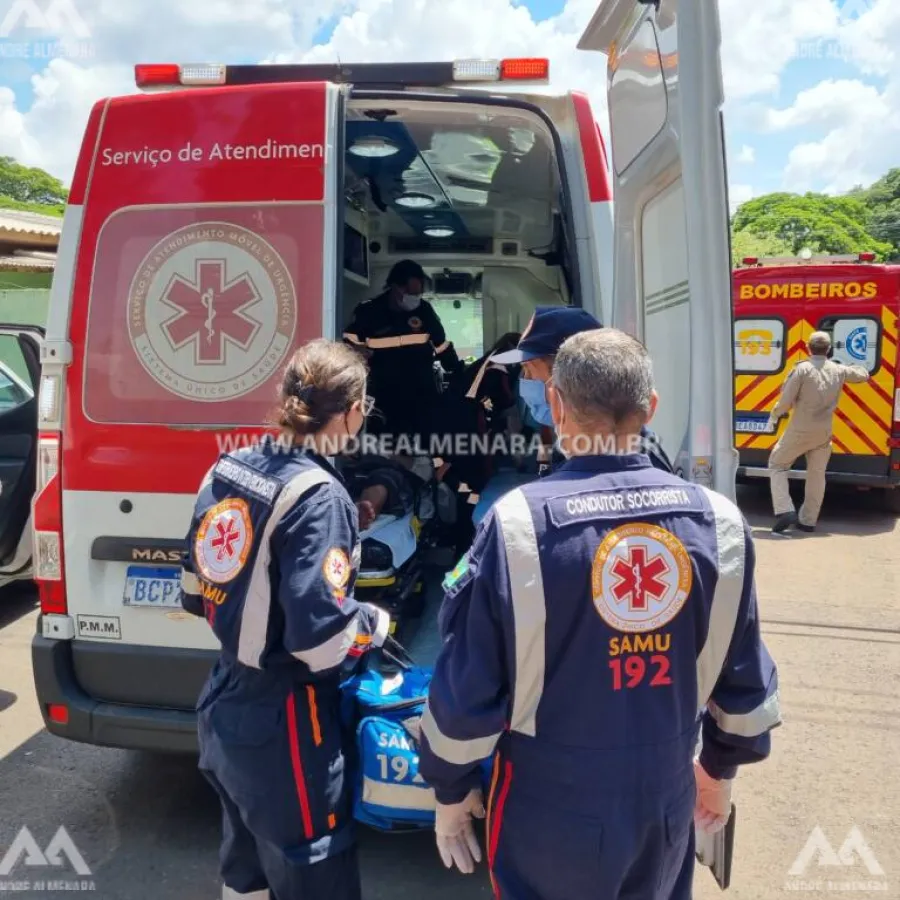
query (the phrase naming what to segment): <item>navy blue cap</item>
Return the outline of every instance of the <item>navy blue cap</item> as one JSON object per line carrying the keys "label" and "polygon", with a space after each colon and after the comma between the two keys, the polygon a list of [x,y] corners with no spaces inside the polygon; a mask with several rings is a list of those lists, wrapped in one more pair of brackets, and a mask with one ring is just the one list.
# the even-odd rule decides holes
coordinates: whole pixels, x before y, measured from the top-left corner
{"label": "navy blue cap", "polygon": [[603,327],[592,315],[582,308],[554,306],[556,307],[537,307],[530,321],[523,332],[516,349],[494,356],[491,361],[502,365],[519,363],[537,358],[555,355],[564,341],[573,335]]}

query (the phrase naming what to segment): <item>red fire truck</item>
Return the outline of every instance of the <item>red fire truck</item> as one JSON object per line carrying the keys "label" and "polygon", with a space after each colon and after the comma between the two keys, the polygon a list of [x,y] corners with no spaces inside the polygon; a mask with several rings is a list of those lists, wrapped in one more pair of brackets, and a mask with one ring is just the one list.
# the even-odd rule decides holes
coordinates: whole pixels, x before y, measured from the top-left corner
{"label": "red fire truck", "polygon": [[[833,452],[828,471],[829,480],[884,490],[889,508],[900,509],[900,398],[897,359],[898,317],[900,310],[900,265],[875,264],[873,254],[862,253],[854,255],[800,258],[745,258],[733,274],[736,444],[740,454],[739,477],[767,477],[768,456],[787,420],[782,420],[776,433],[767,430],[767,419],[793,366],[807,356],[806,341],[814,330],[827,331],[833,338],[833,359],[866,367],[872,376],[867,384],[846,385],[835,414]],[[792,477],[804,478],[804,461],[798,459]]]}

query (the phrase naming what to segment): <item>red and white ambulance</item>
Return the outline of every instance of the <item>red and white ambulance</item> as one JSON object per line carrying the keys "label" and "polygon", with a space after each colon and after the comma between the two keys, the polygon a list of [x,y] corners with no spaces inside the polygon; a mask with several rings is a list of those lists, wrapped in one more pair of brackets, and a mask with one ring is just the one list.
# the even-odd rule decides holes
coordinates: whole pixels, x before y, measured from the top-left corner
{"label": "red and white ambulance", "polygon": [[[33,511],[35,568],[42,609],[32,655],[38,695],[48,730],[65,738],[111,746],[190,751],[195,745],[194,703],[217,649],[209,627],[178,608],[178,564],[199,480],[220,451],[263,421],[292,348],[316,336],[339,338],[355,304],[380,292],[392,263],[414,257],[431,276],[430,295],[452,339],[471,347],[471,319],[481,324],[477,350],[526,325],[535,305],[575,304],[644,339],[653,354],[662,402],[654,427],[684,475],[732,495],[736,466],[732,429],[730,276],[717,7],[705,0],[649,4],[631,0],[603,0],[578,47],[608,54],[611,166],[587,95],[544,88],[549,66],[541,59],[318,66],[138,65],[135,78],[145,93],[99,101],[90,115],[66,211],[42,357],[38,489]],[[454,332],[462,284],[469,303],[465,336]]]}

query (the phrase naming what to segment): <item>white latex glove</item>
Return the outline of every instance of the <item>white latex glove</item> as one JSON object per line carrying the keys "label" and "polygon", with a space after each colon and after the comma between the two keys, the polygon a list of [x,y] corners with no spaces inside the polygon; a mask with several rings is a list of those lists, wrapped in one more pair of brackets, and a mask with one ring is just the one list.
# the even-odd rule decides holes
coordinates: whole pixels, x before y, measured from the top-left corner
{"label": "white latex glove", "polygon": [[694,820],[697,827],[708,834],[714,834],[721,830],[727,823],[731,810],[731,799],[733,780],[729,779],[721,780],[713,779],[700,765],[699,760],[695,760],[694,766],[697,791]]}
{"label": "white latex glove", "polygon": [[778,420],[772,416],[770,416],[767,422],[767,429],[769,432],[773,432],[777,430]]}
{"label": "white latex glove", "polygon": [[435,827],[437,848],[445,867],[452,868],[454,862],[461,873],[470,874],[474,872],[475,863],[481,861],[481,852],[472,822],[472,816],[480,819],[486,817],[481,790],[472,790],[461,803],[446,805],[437,803]]}

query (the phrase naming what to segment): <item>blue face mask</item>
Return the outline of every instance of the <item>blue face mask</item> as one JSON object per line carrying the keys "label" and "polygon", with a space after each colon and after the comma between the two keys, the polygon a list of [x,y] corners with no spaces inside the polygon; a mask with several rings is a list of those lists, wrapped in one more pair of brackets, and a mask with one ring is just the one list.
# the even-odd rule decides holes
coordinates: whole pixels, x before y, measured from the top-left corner
{"label": "blue face mask", "polygon": [[545,385],[543,381],[535,379],[529,379],[522,377],[519,381],[519,394],[528,407],[530,412],[537,422],[542,425],[553,427],[553,422],[549,404],[546,397]]}

